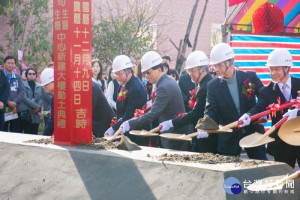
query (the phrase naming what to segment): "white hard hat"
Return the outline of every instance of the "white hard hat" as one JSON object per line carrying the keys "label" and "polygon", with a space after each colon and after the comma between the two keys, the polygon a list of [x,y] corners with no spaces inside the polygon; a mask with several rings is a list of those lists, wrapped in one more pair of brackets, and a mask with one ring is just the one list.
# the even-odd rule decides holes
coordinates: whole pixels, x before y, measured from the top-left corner
{"label": "white hard hat", "polygon": [[54,69],[50,68],[45,68],[47,69],[43,70],[40,76],[41,84],[41,86],[44,86],[54,81]]}
{"label": "white hard hat", "polygon": [[268,57],[268,59],[266,65],[268,67],[285,66],[291,66],[293,65],[293,61],[292,56],[288,50],[286,49],[276,49],[272,51]]}
{"label": "white hard hat", "polygon": [[226,43],[220,43],[218,44],[212,48],[210,55],[211,65],[217,64],[230,59],[234,58],[234,56],[235,56],[232,48]]}
{"label": "white hard hat", "polygon": [[124,55],[120,55],[116,57],[115,58],[113,61],[112,67],[112,71],[113,73],[127,68],[131,68],[133,66],[132,62],[128,56]]}
{"label": "white hard hat", "polygon": [[199,51],[195,51],[189,54],[189,57],[188,55],[186,63],[186,68],[184,69],[188,69],[193,68],[199,66],[205,66],[209,64],[209,60],[206,54],[202,51],[198,50]]}
{"label": "white hard hat", "polygon": [[154,51],[150,51],[146,53],[145,53],[142,58],[141,61],[141,72],[144,72],[149,69],[162,63],[163,61],[162,57],[156,52]]}

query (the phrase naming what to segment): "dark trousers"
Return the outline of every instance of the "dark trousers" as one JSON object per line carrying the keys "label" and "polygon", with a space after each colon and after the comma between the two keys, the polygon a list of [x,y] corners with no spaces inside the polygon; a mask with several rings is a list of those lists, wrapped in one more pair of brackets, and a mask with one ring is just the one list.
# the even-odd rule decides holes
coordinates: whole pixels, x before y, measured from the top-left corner
{"label": "dark trousers", "polygon": [[[18,119],[11,120],[7,122],[4,123],[4,128],[3,130],[7,132],[11,132],[20,133],[22,132],[21,127],[21,122],[20,118],[16,118]],[[9,126],[9,131],[8,129]]]}
{"label": "dark trousers", "polygon": [[4,112],[0,112],[0,131],[3,131],[4,125]]}
{"label": "dark trousers", "polygon": [[295,168],[296,161],[297,161],[299,166],[300,166],[300,147],[297,147],[295,146],[293,151],[287,155],[282,156],[281,154],[280,156],[274,155],[274,159],[275,161],[287,163],[289,165],[293,168]]}
{"label": "dark trousers", "polygon": [[267,160],[266,152],[266,148],[265,145],[261,145],[261,146],[250,148],[245,148],[245,152],[246,151],[248,156],[250,159],[263,160]]}
{"label": "dark trousers", "polygon": [[33,134],[37,135],[38,134],[38,130],[39,124],[37,123],[38,124],[34,123],[26,123],[22,122],[23,128],[25,134]]}

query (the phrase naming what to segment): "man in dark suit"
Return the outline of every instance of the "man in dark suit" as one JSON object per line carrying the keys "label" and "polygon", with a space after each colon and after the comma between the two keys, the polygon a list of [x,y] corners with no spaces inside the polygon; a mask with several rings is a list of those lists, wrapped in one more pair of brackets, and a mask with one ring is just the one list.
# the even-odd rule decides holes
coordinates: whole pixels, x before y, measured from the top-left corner
{"label": "man in dark suit", "polygon": [[[175,129],[192,123],[194,128],[196,126],[198,119],[203,117],[205,108],[206,100],[207,86],[208,82],[212,80],[212,78],[208,71],[209,60],[206,55],[203,51],[194,51],[187,57],[186,68],[185,68],[191,79],[193,83],[198,84],[194,97],[192,97],[190,101],[195,101],[190,103],[194,106],[192,110],[183,116],[178,118],[175,118],[171,120],[165,121],[160,124],[161,131],[166,131],[174,127]],[[217,153],[217,148],[218,134],[211,134],[208,138],[204,138],[200,140],[194,139],[195,144],[195,151],[200,152],[206,152]]]}
{"label": "man in dark suit", "polygon": [[108,103],[107,100],[98,84],[93,81],[92,82],[92,126],[93,134],[97,137],[103,137],[105,132],[110,126],[111,121],[114,116],[114,113],[112,109]]}
{"label": "man in dark suit", "polygon": [[6,76],[3,70],[0,69],[0,131],[3,131],[4,123],[5,119],[4,118],[5,109],[5,105],[7,102],[10,92],[10,85]]}
{"label": "man in dark suit", "polygon": [[[269,67],[269,70],[272,80],[269,85],[260,89],[259,94],[258,103],[246,114],[240,118],[243,122],[242,126],[246,126],[250,124],[249,116],[253,115],[266,110],[269,105],[274,103],[278,103],[277,99],[280,98],[280,103],[283,103],[292,99],[297,98],[297,93],[300,89],[300,79],[292,77],[288,74],[290,69],[293,64],[292,57],[289,51],[285,49],[275,49],[269,56],[266,66]],[[275,161],[285,162],[294,168],[295,166],[296,160],[300,161],[300,146],[293,146],[286,143],[279,138],[277,132],[279,131],[276,131],[270,135],[275,138],[275,141],[268,144],[267,151],[270,154],[274,156]],[[288,111],[284,109],[283,113],[279,112],[276,113],[276,116],[272,116],[272,125],[276,124],[284,116],[282,115]],[[291,111],[284,115],[290,118],[294,118],[298,111]]]}
{"label": "man in dark suit", "polygon": [[[4,70],[3,70],[9,82],[10,86],[10,93],[6,104],[6,108],[12,110],[10,111],[18,112],[18,116],[22,115],[21,114],[20,112],[21,110],[20,106],[23,99],[24,93],[24,85],[21,76],[18,74],[14,73],[14,71],[16,63],[16,59],[12,56],[7,56],[4,60]],[[5,121],[3,130],[7,132],[7,131],[21,133],[21,121],[20,117],[17,118],[6,122]]]}
{"label": "man in dark suit", "polygon": [[[183,101],[179,87],[175,80],[167,75],[163,73],[163,69],[162,60],[161,56],[157,52],[151,51],[145,54],[142,58],[141,62],[142,68],[143,73],[150,83],[156,84],[156,93],[154,102],[151,110],[142,116],[138,118],[124,122],[121,126],[124,133],[130,130],[130,129],[137,130],[146,125],[158,119],[159,123],[168,120],[172,119],[180,113],[184,113],[185,111]],[[182,127],[178,129],[173,130],[178,133],[182,132],[186,127]]]}
{"label": "man in dark suit", "polygon": [[117,122],[111,127],[105,131],[105,135],[113,135],[119,128],[122,123],[132,118],[134,115],[136,109],[141,109],[147,101],[147,96],[146,91],[140,79],[133,75],[132,67],[133,65],[129,57],[125,55],[118,55],[114,60],[112,66],[113,70],[112,71],[115,75],[117,80],[120,84],[118,91],[118,96],[116,106],[117,118]]}
{"label": "man in dark suit", "polygon": [[[255,72],[245,72],[236,70],[234,64],[234,53],[231,47],[225,43],[220,43],[213,48],[210,55],[211,63],[214,67],[218,78],[214,79],[208,83],[207,90],[207,101],[205,114],[219,124],[226,125],[238,120],[241,116],[252,108],[255,104],[255,97],[258,93],[259,88],[263,87],[263,85],[259,78],[256,76]],[[242,129],[234,129],[232,133],[220,133],[218,143],[218,152],[224,155],[239,156],[241,152],[241,148],[239,146],[240,139],[256,131],[263,133],[264,129],[262,125],[255,125]],[[249,158],[256,159],[267,160],[265,146],[262,146],[246,149]],[[200,137],[208,133],[205,132],[199,132]]]}

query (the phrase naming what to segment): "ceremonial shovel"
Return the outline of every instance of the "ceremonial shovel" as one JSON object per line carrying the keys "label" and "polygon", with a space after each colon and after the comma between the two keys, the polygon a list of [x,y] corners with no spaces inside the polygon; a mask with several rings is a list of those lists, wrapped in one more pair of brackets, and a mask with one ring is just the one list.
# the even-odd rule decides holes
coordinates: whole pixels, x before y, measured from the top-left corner
{"label": "ceremonial shovel", "polygon": [[131,134],[137,136],[145,136],[143,137],[149,136],[147,137],[152,136],[158,136],[159,134],[155,132],[157,132],[161,129],[158,127],[155,128],[149,131],[144,130],[140,131],[141,130],[133,130],[128,132]]}
{"label": "ceremonial shovel", "polygon": [[119,138],[120,138],[120,134],[122,133],[122,128],[119,128],[117,132],[115,132],[115,134],[111,136],[107,136],[103,137],[104,139],[109,140],[113,140]]}
{"label": "ceremonial shovel", "polygon": [[299,130],[300,124],[300,117],[299,117],[292,119],[283,124],[279,130],[278,135],[281,139],[282,140],[288,144],[295,146],[300,146],[300,132],[297,132],[297,127]]}
{"label": "ceremonial shovel", "polygon": [[[167,138],[165,139],[175,140],[190,141],[192,138],[197,136],[198,134],[198,132],[197,132],[186,135],[187,134],[178,134],[170,133],[160,134],[160,137]],[[232,128],[236,127],[243,122],[239,121],[236,121],[234,122],[229,124],[225,126],[219,126],[219,129],[198,129],[198,130],[207,132],[208,133],[221,133],[232,132]],[[265,112],[259,113],[250,117],[252,122],[253,119],[254,120],[259,119],[259,118],[269,114],[271,112],[267,111],[263,111]],[[211,118],[210,120],[212,120]],[[217,125],[216,126],[217,128]]]}
{"label": "ceremonial shovel", "polygon": [[256,132],[252,134],[241,139],[239,143],[240,147],[249,148],[258,146],[269,143],[275,141],[275,139],[268,136],[271,134],[283,124],[288,118],[288,116],[286,116],[279,121],[273,126],[265,133],[263,134]]}
{"label": "ceremonial shovel", "polygon": [[246,189],[252,191],[260,191],[277,190],[281,190],[283,187],[288,181],[293,180],[300,177],[300,171],[296,171],[296,172],[288,176],[284,175],[280,176],[275,176],[262,179],[248,186]]}

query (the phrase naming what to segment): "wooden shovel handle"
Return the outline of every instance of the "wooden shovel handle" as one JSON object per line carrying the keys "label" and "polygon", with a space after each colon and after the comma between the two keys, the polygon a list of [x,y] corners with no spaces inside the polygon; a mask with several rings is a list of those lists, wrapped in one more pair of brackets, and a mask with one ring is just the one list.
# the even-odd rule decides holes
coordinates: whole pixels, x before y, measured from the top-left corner
{"label": "wooden shovel handle", "polygon": [[233,122],[221,128],[222,129],[226,130],[227,129],[231,129],[237,127],[239,123],[239,121],[234,121],[236,122]]}
{"label": "wooden shovel handle", "polygon": [[159,125],[158,127],[155,128],[150,130],[148,133],[154,133],[159,131],[160,129]]}
{"label": "wooden shovel handle", "polygon": [[198,132],[194,132],[196,133],[192,133],[185,136],[186,139],[194,138],[194,137],[198,136]]}
{"label": "wooden shovel handle", "polygon": [[283,118],[270,128],[263,136],[263,138],[264,138],[270,135],[271,134],[277,129],[285,122],[287,121],[288,117],[289,116],[287,116]]}
{"label": "wooden shovel handle", "polygon": [[283,178],[283,179],[280,180],[280,182],[284,182],[284,183],[288,181],[289,180],[293,180],[300,177],[300,170],[299,170],[294,173],[288,176]]}
{"label": "wooden shovel handle", "polygon": [[113,136],[110,140],[112,140],[116,138],[116,137],[122,133],[122,128],[119,128],[117,132],[115,132],[115,134]]}

